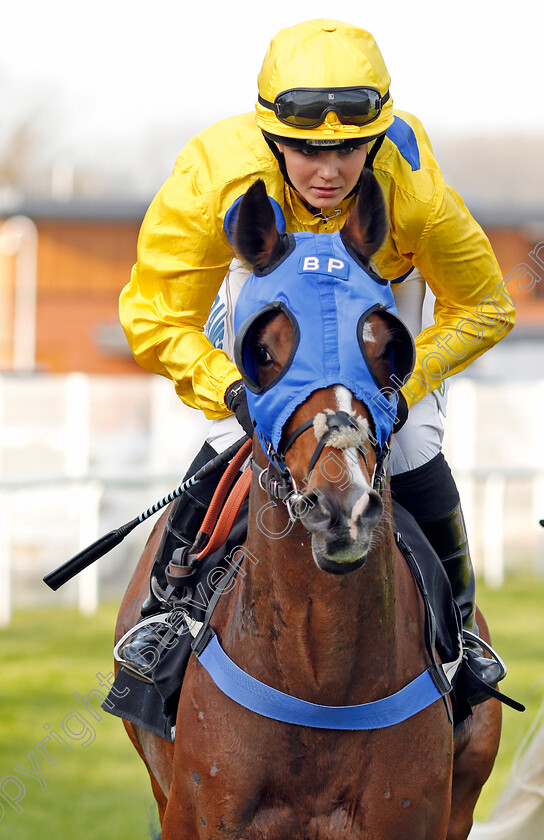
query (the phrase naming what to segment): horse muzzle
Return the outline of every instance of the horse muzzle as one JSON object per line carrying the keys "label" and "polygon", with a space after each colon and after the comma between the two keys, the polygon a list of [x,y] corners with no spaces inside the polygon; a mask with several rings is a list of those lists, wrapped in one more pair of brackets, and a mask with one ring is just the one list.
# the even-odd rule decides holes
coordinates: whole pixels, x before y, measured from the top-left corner
{"label": "horse muzzle", "polygon": [[374,531],[383,514],[383,503],[378,493],[368,487],[351,488],[343,494],[329,493],[314,489],[302,495],[296,503],[296,513],[304,528],[312,534],[312,551],[315,562],[321,570],[334,574],[344,574],[354,571],[362,566],[371,547]]}

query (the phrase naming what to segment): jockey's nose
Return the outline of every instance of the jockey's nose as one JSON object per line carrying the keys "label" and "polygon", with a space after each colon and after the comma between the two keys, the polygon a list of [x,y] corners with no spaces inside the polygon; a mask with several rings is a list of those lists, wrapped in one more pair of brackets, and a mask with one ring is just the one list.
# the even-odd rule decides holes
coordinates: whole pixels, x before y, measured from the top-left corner
{"label": "jockey's nose", "polygon": [[318,173],[323,180],[330,181],[337,177],[339,170],[336,156],[332,151],[320,154]]}

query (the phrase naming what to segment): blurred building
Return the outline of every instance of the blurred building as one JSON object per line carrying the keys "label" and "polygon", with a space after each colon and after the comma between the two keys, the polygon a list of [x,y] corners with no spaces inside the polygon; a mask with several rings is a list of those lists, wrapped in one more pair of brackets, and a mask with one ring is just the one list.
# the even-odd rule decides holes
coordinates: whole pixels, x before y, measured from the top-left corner
{"label": "blurred building", "polygon": [[[21,202],[0,213],[0,369],[7,370],[26,368],[55,373],[78,371],[90,373],[134,374],[142,371],[133,361],[118,321],[117,304],[120,291],[129,278],[136,254],[137,235],[146,207],[141,203],[126,201],[121,203],[74,200],[63,202],[50,200]],[[517,303],[517,328],[512,335],[518,339],[542,334],[544,325],[544,221],[538,219],[534,211],[484,206],[475,214],[489,236],[501,267],[506,291]],[[21,222],[21,217],[34,223],[34,243],[31,224]]]}
{"label": "blurred building", "polygon": [[141,372],[133,361],[118,320],[117,305],[120,290],[128,280],[136,255],[137,235],[146,207],[136,203],[103,203],[73,200],[65,203],[51,200],[23,202],[10,208],[9,214],[0,212],[0,369],[7,370],[24,368],[53,373],[73,371],[92,373],[130,374]]}
{"label": "blurred building", "polygon": [[519,210],[514,213],[505,211],[499,214],[485,209],[478,218],[488,236],[500,266],[504,282],[504,289],[515,302],[517,314],[517,325],[512,336],[523,338],[534,336],[543,337],[544,319],[544,210],[542,221],[538,221],[533,213]]}

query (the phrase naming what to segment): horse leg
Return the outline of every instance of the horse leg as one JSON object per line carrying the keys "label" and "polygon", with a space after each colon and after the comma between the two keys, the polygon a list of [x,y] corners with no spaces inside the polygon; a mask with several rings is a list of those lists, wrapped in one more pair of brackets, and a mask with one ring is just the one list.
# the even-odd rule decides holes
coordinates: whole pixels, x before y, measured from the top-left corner
{"label": "horse leg", "polygon": [[122,721],[132,743],[146,767],[149,775],[153,794],[158,806],[160,824],[162,825],[168,801],[168,797],[171,781],[174,747],[171,743],[151,733],[134,726],[127,721]]}
{"label": "horse leg", "polygon": [[[127,721],[123,720],[128,736],[146,767],[150,778],[153,794],[157,803],[161,825],[164,817],[171,782],[174,745],[158,736],[134,726]],[[149,537],[139,562],[127,589],[119,612],[115,634],[115,642],[139,621],[142,603],[148,592],[149,575],[156,551],[160,541],[168,513],[167,510],[155,525]],[[119,666],[115,663],[116,672]]]}
{"label": "horse leg", "polygon": [[[500,702],[492,698],[486,702],[475,707],[471,722],[467,723],[465,729],[456,739],[454,756],[451,815],[448,829],[447,840],[466,840],[473,823],[473,812],[483,786],[491,773],[499,745],[501,728],[502,710]],[[482,638],[490,643],[489,631],[481,612],[477,609],[477,622]]]}

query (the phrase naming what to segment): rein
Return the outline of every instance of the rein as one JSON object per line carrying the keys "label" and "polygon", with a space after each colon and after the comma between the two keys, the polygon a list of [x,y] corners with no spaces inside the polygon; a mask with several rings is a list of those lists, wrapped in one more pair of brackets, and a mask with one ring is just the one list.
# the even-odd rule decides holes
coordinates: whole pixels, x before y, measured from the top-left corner
{"label": "rein", "polygon": [[381,494],[385,484],[385,479],[390,450],[388,443],[380,447],[365,425],[351,413],[341,411],[326,410],[298,426],[276,452],[269,442],[265,450],[270,465],[263,469],[252,461],[252,468],[258,477],[260,487],[273,499],[280,501],[286,505],[292,522],[301,517],[298,509],[304,498],[304,494],[298,490],[296,483],[285,461],[285,456],[293,444],[303,433],[312,428],[318,437],[318,429],[322,432],[309,462],[306,479],[308,480],[324,448],[330,446],[339,449],[353,447],[361,454],[368,468],[368,463],[365,442],[369,440],[376,455],[376,461],[372,478],[372,489]]}

